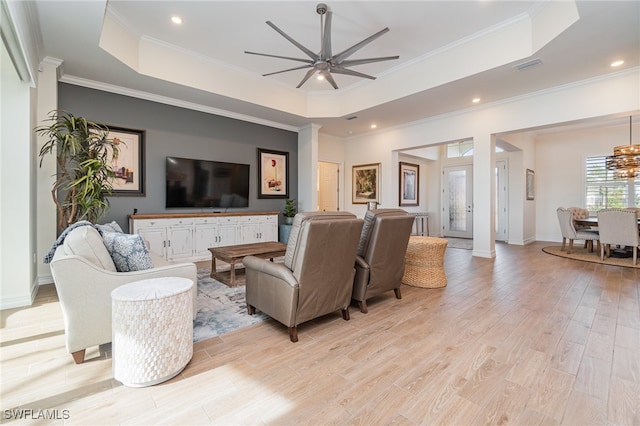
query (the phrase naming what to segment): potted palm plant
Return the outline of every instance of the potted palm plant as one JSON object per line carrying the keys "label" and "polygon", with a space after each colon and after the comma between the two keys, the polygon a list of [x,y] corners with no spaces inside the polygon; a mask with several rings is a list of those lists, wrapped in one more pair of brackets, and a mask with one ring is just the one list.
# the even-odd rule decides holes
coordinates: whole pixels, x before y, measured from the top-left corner
{"label": "potted palm plant", "polygon": [[67,226],[80,220],[85,220],[95,223],[103,216],[109,205],[107,197],[112,191],[112,180],[115,175],[112,165],[119,152],[117,145],[114,140],[108,138],[109,131],[107,127],[87,120],[64,111],[52,111],[48,117],[52,124],[40,126],[35,129],[36,133],[48,139],[41,148],[39,154],[41,167],[45,156],[52,154],[56,155],[57,168],[56,179],[52,188],[52,196],[58,212],[58,228],[63,231]]}
{"label": "potted palm plant", "polygon": [[285,199],[285,206],[283,212],[283,214],[285,218],[285,223],[288,224],[292,224],[294,216],[295,216],[297,212],[297,208],[296,199],[287,198],[289,199]]}

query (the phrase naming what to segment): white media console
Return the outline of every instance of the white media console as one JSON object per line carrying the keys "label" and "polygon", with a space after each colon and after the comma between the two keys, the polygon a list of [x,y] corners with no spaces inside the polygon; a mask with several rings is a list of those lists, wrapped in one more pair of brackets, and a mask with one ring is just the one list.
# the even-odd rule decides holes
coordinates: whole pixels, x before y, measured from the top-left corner
{"label": "white media console", "polygon": [[232,213],[193,213],[157,214],[137,214],[129,216],[129,228],[131,233],[139,234],[149,242],[150,250],[172,261],[189,261],[193,262],[211,260],[211,255],[207,248],[278,240],[278,212],[234,212]]}

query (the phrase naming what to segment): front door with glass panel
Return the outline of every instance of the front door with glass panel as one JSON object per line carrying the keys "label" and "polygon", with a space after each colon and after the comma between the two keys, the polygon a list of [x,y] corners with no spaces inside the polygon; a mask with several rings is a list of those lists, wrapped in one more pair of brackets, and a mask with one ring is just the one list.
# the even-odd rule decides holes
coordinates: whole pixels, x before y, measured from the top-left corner
{"label": "front door with glass panel", "polygon": [[473,238],[472,225],[473,221],[472,172],[472,165],[444,167],[444,182],[443,225],[443,235],[452,237],[469,238]]}

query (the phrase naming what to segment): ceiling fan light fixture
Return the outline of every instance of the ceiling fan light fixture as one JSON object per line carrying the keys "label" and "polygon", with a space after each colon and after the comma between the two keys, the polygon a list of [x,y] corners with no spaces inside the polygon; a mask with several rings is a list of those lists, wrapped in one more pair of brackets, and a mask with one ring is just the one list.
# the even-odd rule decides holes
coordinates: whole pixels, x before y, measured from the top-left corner
{"label": "ceiling fan light fixture", "polygon": [[255,55],[290,60],[304,63],[305,65],[265,74],[262,76],[267,76],[296,70],[309,69],[296,88],[300,88],[311,76],[317,72],[337,90],[339,87],[331,74],[340,74],[375,80],[376,77],[352,70],[348,67],[372,63],[399,59],[399,55],[393,56],[348,60],[350,56],[363,47],[387,32],[390,28],[385,28],[337,54],[333,54],[332,47],[331,31],[332,13],[327,5],[320,2],[316,7],[316,11],[320,16],[320,36],[321,48],[318,54],[295,40],[270,21],[265,21],[269,26],[308,56],[308,58],[299,58],[268,54],[248,51],[244,53]]}

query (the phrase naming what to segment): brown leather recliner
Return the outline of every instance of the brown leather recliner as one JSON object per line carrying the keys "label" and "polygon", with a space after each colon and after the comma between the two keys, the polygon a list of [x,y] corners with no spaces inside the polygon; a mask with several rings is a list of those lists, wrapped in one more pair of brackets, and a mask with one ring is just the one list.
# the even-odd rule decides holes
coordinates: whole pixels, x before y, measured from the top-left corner
{"label": "brown leather recliner", "polygon": [[354,266],[359,237],[363,226],[363,220],[357,219],[355,215],[345,212],[310,212],[297,214],[294,219],[283,263],[276,263],[253,256],[246,256],[243,261],[246,268],[246,301],[249,314],[254,314],[257,308],[288,327],[291,341],[298,342],[297,325],[340,309],[344,320],[349,320],[349,307],[355,271]]}
{"label": "brown leather recliner", "polygon": [[405,256],[414,220],[414,216],[401,209],[378,209],[367,211],[364,220],[364,225],[360,239],[356,261],[356,273],[354,281],[352,298],[357,301],[361,312],[368,313],[366,301],[367,299],[391,290],[395,292],[396,298],[401,299],[401,287],[405,266]]}

